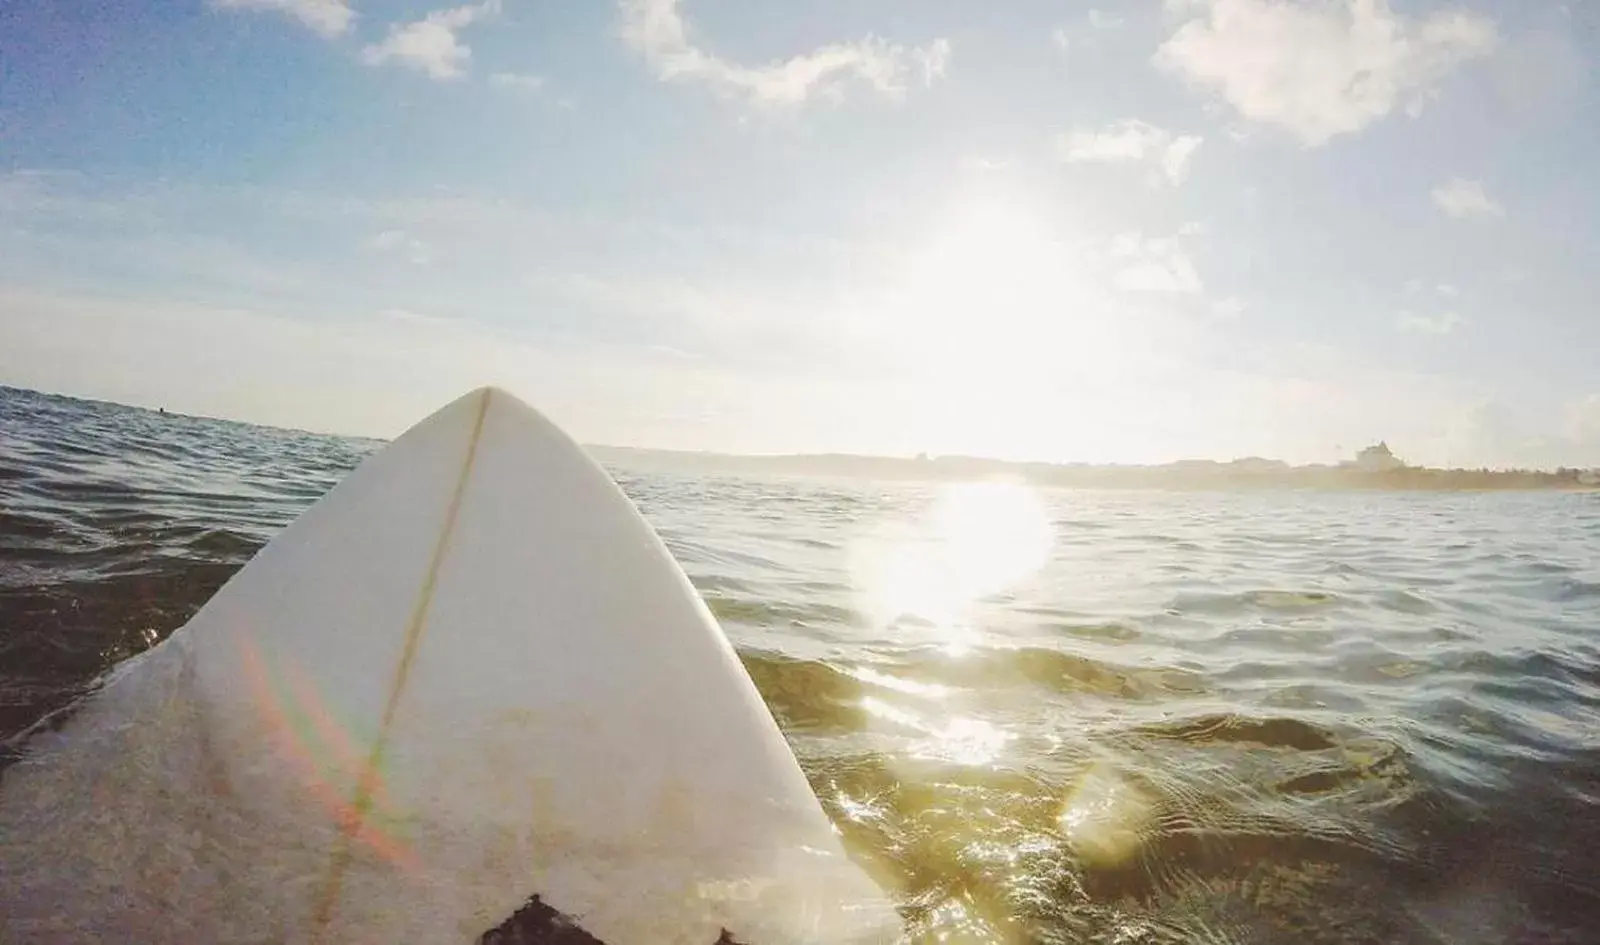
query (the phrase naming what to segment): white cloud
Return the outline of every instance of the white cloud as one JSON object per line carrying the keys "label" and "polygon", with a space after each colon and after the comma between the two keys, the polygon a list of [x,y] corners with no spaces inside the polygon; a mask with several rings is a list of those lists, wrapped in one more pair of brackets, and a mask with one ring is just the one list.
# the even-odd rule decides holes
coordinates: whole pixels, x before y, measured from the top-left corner
{"label": "white cloud", "polygon": [[1198,294],[1203,292],[1203,285],[1195,266],[1176,238],[1146,237],[1137,232],[1118,234],[1110,241],[1109,256],[1115,267],[1114,284],[1123,291],[1174,294]]}
{"label": "white cloud", "polygon": [[1155,179],[1180,184],[1186,176],[1190,159],[1203,140],[1199,135],[1178,135],[1136,119],[1129,119],[1113,125],[1102,131],[1076,130],[1060,135],[1057,142],[1062,158],[1069,162],[1129,163],[1147,165],[1155,174]]}
{"label": "white cloud", "polygon": [[517,90],[530,93],[534,93],[542,91],[545,85],[545,78],[536,75],[502,72],[492,74],[489,78],[490,83],[498,87]]}
{"label": "white cloud", "polygon": [[1178,183],[1187,175],[1188,162],[1203,140],[1200,136],[1179,136],[1168,145],[1163,153],[1161,163],[1162,171],[1171,182]]}
{"label": "white cloud", "polygon": [[939,38],[927,47],[914,50],[913,54],[921,66],[924,86],[931,86],[935,80],[943,77],[947,70],[951,49],[949,39]]}
{"label": "white cloud", "polygon": [[622,0],[624,40],[651,64],[662,81],[700,81],[722,94],[745,97],[755,104],[765,106],[797,106],[818,92],[838,96],[845,80],[856,79],[886,98],[897,99],[905,93],[910,61],[919,66],[925,85],[942,76],[951,51],[948,39],[938,38],[926,47],[911,50],[870,36],[860,41],[829,44],[791,58],[758,66],[741,65],[721,58],[696,45],[678,8],[679,0]]}
{"label": "white cloud", "polygon": [[1481,181],[1454,178],[1434,188],[1431,193],[1433,201],[1443,212],[1458,219],[1477,216],[1496,217],[1504,215],[1503,207],[1488,196]]}
{"label": "white cloud", "polygon": [[1192,86],[1218,93],[1246,119],[1284,128],[1307,145],[1319,145],[1340,134],[1354,133],[1402,106],[1415,115],[1450,73],[1465,61],[1488,54],[1498,42],[1493,21],[1471,13],[1441,9],[1419,20],[1392,13],[1386,0],[1316,0],[1187,0],[1169,6],[1183,12],[1184,21],[1154,55],[1157,66],[1183,76]]}
{"label": "white cloud", "polygon": [[1095,50],[1100,44],[1100,37],[1095,34],[1110,32],[1124,27],[1127,21],[1123,16],[1099,9],[1091,9],[1083,16],[1087,23],[1087,28],[1083,28],[1079,22],[1075,21],[1054,29],[1051,37],[1053,42],[1060,50],[1065,51],[1074,45],[1085,50]]}
{"label": "white cloud", "polygon": [[267,10],[278,11],[297,20],[320,35],[330,38],[337,36],[348,30],[356,17],[355,13],[345,0],[213,0],[215,7],[227,9]]}
{"label": "white cloud", "polygon": [[459,41],[456,32],[482,18],[499,12],[499,0],[488,0],[480,5],[469,5],[430,13],[424,19],[392,26],[384,42],[366,47],[361,54],[366,65],[377,66],[393,60],[410,67],[424,71],[434,79],[443,80],[459,77],[471,55],[470,48]]}
{"label": "white cloud", "polygon": [[1401,311],[1396,318],[1396,329],[1405,332],[1440,336],[1449,334],[1462,324],[1463,319],[1457,312],[1447,312],[1431,315],[1426,315],[1408,311]]}

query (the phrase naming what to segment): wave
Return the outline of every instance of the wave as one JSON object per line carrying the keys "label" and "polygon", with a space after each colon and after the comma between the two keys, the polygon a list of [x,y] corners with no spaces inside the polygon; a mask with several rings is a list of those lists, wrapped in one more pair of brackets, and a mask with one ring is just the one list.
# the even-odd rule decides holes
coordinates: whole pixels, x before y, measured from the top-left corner
{"label": "wave", "polygon": [[[1050,496],[1059,542],[1037,576],[963,614],[880,627],[869,624],[848,573],[850,548],[878,519],[915,516],[929,498],[925,488],[633,472],[618,476],[702,591],[850,847],[896,894],[915,938],[964,942],[1283,943],[1591,942],[1600,898],[1600,646],[1592,637],[1600,515],[1564,496],[1515,497],[1064,493]],[[0,391],[0,738],[58,722],[104,670],[154,644],[188,619],[254,551],[376,445]]]}
{"label": "wave", "polygon": [[1325,591],[1299,591],[1263,589],[1229,594],[1206,593],[1182,595],[1168,603],[1168,611],[1177,614],[1233,615],[1260,611],[1278,611],[1339,606],[1348,602],[1342,595]]}

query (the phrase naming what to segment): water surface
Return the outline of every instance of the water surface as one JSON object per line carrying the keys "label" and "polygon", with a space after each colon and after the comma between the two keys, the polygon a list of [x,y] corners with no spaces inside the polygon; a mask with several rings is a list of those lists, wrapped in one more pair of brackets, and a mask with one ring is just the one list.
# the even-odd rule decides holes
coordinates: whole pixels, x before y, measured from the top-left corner
{"label": "water surface", "polygon": [[[1593,943],[1600,934],[1600,495],[1497,493],[1039,491],[1007,483],[950,484],[676,475],[611,470],[670,546],[735,642],[823,802],[856,853],[893,887],[915,935],[946,942]],[[17,732],[79,694],[102,669],[163,639],[278,530],[380,444],[183,417],[0,388],[0,737]]]}

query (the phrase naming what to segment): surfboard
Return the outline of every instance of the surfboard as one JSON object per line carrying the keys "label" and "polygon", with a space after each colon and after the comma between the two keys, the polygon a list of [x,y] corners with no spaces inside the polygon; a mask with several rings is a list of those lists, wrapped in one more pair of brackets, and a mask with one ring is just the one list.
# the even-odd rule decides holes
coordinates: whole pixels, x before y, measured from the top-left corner
{"label": "surfboard", "polygon": [[458,943],[542,941],[519,921],[610,945],[884,943],[900,940],[901,922],[884,890],[846,850],[733,648],[666,547],[607,473],[547,418],[505,391],[483,387],[447,405],[366,460],[262,549],[175,634],[112,671],[57,731],[38,732],[0,779],[0,940],[7,942]]}

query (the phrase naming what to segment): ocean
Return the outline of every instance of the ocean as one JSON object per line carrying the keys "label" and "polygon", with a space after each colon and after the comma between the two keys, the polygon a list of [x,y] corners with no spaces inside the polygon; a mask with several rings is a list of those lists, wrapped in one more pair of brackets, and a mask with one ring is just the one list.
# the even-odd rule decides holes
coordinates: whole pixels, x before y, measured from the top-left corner
{"label": "ocean", "polygon": [[[1552,492],[1198,491],[1042,489],[1007,481],[915,482],[609,469],[665,540],[725,628],[853,852],[889,878],[915,939],[956,943],[1449,943],[1503,945],[1600,942],[1600,494]],[[381,443],[181,416],[0,388],[0,710],[1,766],[24,750],[12,736],[81,696],[99,673],[176,630],[252,553]]]}

